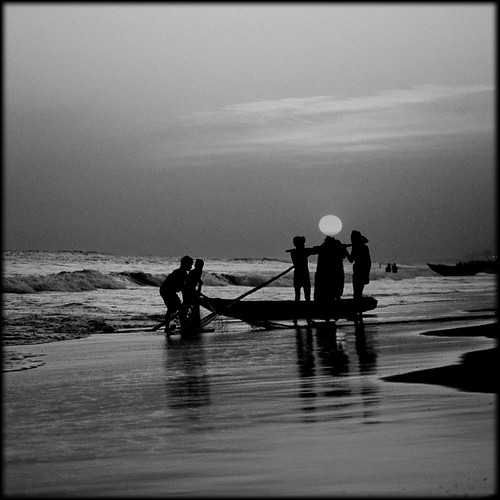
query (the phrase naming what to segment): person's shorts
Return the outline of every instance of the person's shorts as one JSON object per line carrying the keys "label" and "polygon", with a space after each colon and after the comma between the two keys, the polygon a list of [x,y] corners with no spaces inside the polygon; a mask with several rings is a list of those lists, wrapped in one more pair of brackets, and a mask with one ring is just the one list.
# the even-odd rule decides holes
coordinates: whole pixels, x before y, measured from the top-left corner
{"label": "person's shorts", "polygon": [[181,305],[181,301],[177,293],[173,292],[174,293],[165,293],[161,295],[167,308],[168,308],[169,312],[173,312],[177,311],[180,307]]}
{"label": "person's shorts", "polygon": [[309,276],[294,276],[294,278],[293,283],[295,288],[300,288],[302,287],[306,289],[310,289],[311,287],[311,281]]}

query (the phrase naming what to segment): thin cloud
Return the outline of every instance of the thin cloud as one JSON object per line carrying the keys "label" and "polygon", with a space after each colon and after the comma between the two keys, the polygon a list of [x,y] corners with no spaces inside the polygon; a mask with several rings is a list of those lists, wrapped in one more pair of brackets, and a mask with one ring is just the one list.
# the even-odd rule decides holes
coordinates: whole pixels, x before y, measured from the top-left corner
{"label": "thin cloud", "polygon": [[279,151],[292,149],[299,153],[347,151],[390,150],[396,147],[410,147],[412,138],[418,145],[427,137],[433,137],[490,132],[494,124],[491,105],[493,87],[486,85],[451,87],[426,85],[414,87],[408,90],[385,90],[372,95],[348,98],[340,96],[321,96],[257,101],[232,105],[210,112],[197,113],[183,117],[185,125],[196,138],[196,142],[190,144],[189,155],[220,154],[274,149]]}
{"label": "thin cloud", "polygon": [[195,122],[202,123],[227,123],[233,120],[240,123],[255,123],[257,119],[264,120],[270,120],[289,119],[294,117],[303,118],[334,115],[342,113],[364,112],[398,108],[408,105],[424,104],[433,102],[437,100],[461,97],[481,92],[493,92],[493,86],[480,85],[456,87],[448,87],[428,85],[421,85],[408,90],[391,90],[381,91],[371,96],[366,96],[351,98],[343,98],[339,96],[319,96],[304,98],[290,98],[275,100],[263,100],[226,106],[220,110],[193,114],[189,118]]}

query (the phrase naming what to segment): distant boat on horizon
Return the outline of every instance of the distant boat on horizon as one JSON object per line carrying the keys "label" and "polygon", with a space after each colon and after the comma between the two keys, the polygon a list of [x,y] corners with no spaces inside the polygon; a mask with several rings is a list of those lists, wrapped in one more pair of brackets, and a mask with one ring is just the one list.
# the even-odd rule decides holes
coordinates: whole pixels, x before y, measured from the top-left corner
{"label": "distant boat on horizon", "polygon": [[433,271],[442,276],[471,276],[482,272],[486,273],[493,274],[498,272],[498,264],[496,259],[489,259],[487,260],[474,260],[466,262],[460,262],[454,265],[436,264],[427,263],[427,266]]}

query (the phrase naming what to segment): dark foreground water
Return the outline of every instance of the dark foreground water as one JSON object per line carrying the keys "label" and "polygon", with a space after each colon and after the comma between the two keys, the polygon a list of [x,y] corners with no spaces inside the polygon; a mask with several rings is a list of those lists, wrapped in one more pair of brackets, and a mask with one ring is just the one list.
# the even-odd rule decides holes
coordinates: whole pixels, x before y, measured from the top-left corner
{"label": "dark foreground water", "polygon": [[[434,385],[404,384],[385,381],[380,377],[457,362],[463,352],[494,347],[494,340],[483,338],[426,337],[418,333],[444,324],[368,324],[362,332],[346,322],[335,331],[330,329],[254,331],[242,325],[229,326],[228,331],[168,340],[161,334],[144,332],[101,335],[50,344],[16,346],[16,351],[32,354],[38,369],[4,373],[4,493],[34,496],[281,496],[488,495],[496,492],[496,395],[471,393]],[[480,320],[460,321],[462,327]]]}

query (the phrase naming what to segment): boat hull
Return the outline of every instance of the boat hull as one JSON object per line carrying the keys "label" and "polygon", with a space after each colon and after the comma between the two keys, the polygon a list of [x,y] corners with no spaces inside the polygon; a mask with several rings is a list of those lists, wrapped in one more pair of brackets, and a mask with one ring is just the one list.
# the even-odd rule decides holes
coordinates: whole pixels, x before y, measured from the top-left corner
{"label": "boat hull", "polygon": [[352,318],[357,314],[372,310],[376,308],[378,301],[372,297],[363,297],[359,302],[352,299],[341,299],[338,303],[323,307],[313,301],[309,303],[304,301],[296,302],[292,300],[279,301],[265,300],[254,300],[240,301],[232,304],[233,300],[227,299],[205,297],[201,302],[202,306],[221,315],[242,319],[267,320],[319,319],[330,318]]}
{"label": "boat hull", "polygon": [[427,266],[432,270],[442,276],[471,276],[477,274],[482,271],[481,266],[471,264],[445,265],[443,264],[433,264],[427,263]]}

